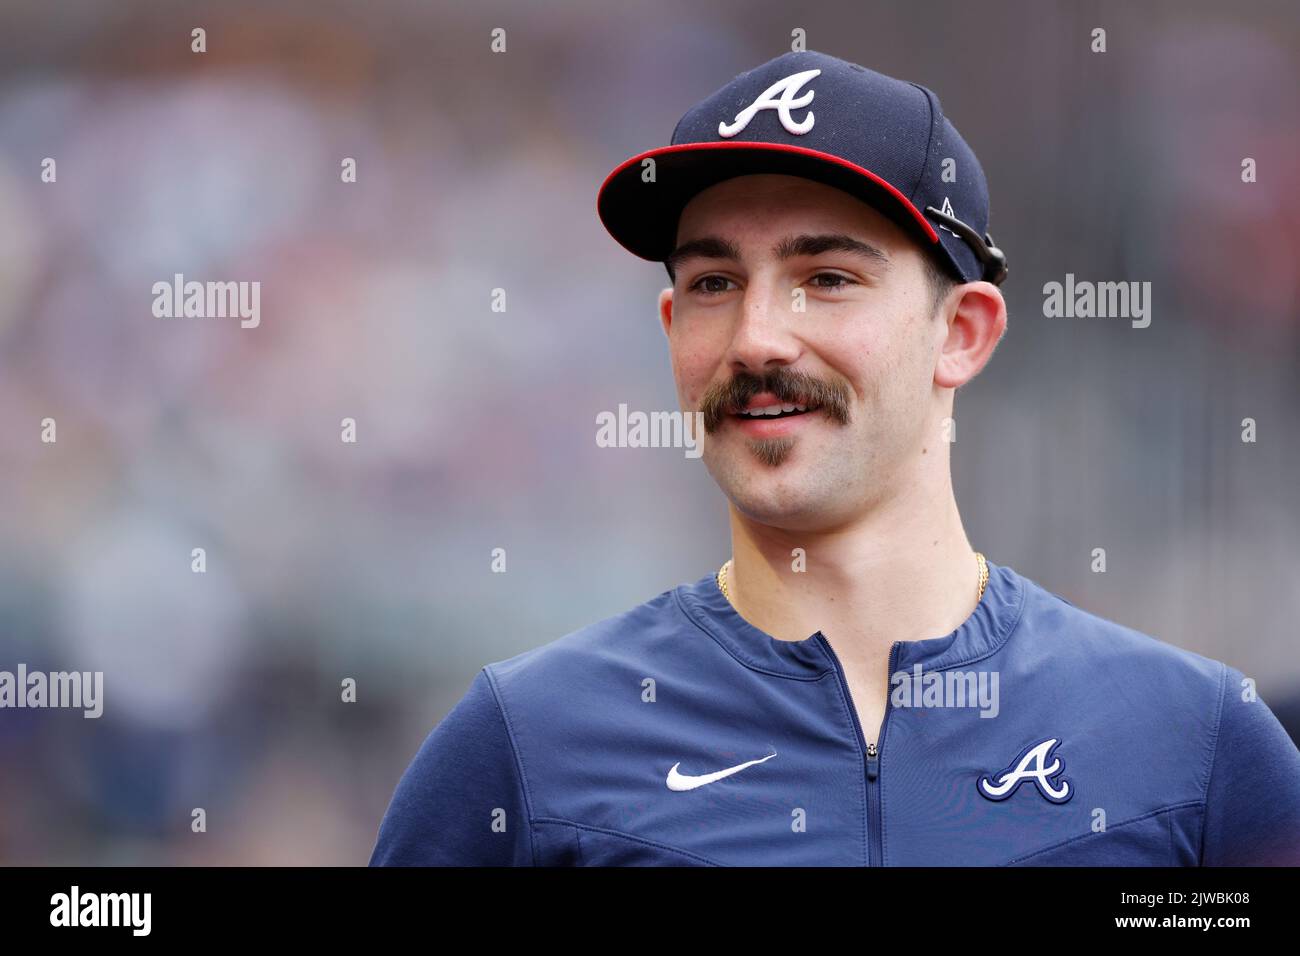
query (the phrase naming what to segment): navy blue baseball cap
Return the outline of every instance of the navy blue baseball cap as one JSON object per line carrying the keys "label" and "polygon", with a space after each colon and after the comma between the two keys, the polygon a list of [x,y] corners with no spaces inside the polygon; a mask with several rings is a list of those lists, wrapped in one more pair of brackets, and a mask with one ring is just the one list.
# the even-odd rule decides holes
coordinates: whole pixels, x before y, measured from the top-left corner
{"label": "navy blue baseball cap", "polygon": [[[744,174],[777,173],[812,179],[845,191],[885,214],[938,260],[948,274],[960,281],[986,280],[1001,284],[1007,273],[1006,259],[988,233],[988,192],[984,172],[973,151],[943,113],[936,93],[915,83],[899,80],[826,54],[806,51],[785,53],[737,77],[691,109],[679,120],[668,145],[641,153],[616,166],[602,185],[597,198],[598,215],[609,233],[635,256],[663,263],[674,249],[680,213],[692,197],[712,185]],[[654,177],[642,176],[653,158]]]}

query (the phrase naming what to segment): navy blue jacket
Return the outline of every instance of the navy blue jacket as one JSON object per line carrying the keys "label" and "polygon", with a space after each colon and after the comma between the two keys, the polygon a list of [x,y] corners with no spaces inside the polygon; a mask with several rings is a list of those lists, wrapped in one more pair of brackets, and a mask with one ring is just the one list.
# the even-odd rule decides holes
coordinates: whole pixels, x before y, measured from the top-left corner
{"label": "navy blue jacket", "polygon": [[865,742],[838,659],[820,632],[800,641],[776,640],[740,618],[709,575],[558,640],[481,669],[464,697],[430,733],[399,782],[379,830],[370,865],[944,865],[1300,865],[1300,751],[1239,671],[1075,608],[1010,568],[990,563],[987,590],[971,617],[948,636],[893,645],[891,698],[874,744]]}

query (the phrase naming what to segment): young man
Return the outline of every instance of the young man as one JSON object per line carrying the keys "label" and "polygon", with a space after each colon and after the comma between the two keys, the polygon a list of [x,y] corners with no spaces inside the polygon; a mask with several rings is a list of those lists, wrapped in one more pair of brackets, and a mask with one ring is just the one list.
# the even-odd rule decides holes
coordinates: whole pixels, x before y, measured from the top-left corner
{"label": "young man", "polygon": [[1087,613],[970,548],[953,495],[948,458],[954,393],[986,365],[1006,327],[1005,259],[987,233],[988,195],[980,164],[928,90],[816,52],[789,53],[738,77],[682,117],[668,146],[627,160],[603,184],[597,210],[612,235],[637,256],[666,263],[673,284],[658,299],[682,409],[704,412],[704,463],[730,502],[732,557],[718,570],[629,611],[482,670],[463,699],[430,734],[399,784],[379,833],[371,864],[550,865],[1195,865],[1300,863],[1300,753],[1241,672]]}

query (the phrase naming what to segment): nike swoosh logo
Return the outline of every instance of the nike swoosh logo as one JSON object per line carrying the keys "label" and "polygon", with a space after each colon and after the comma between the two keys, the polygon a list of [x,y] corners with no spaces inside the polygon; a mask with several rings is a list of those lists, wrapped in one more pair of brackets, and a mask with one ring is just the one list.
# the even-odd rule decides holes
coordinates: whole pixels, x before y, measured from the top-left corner
{"label": "nike swoosh logo", "polygon": [[668,789],[675,791],[688,791],[717,781],[739,772],[749,767],[763,762],[776,756],[775,752],[768,756],[743,763],[726,769],[703,775],[683,775],[678,772],[679,762],[673,765],[668,774],[666,782]]}

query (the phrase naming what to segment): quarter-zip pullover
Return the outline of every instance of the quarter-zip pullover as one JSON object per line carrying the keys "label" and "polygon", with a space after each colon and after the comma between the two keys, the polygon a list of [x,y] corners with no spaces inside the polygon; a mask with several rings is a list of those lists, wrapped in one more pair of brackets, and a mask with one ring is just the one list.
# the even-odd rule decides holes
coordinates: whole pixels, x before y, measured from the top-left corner
{"label": "quarter-zip pullover", "polygon": [[839,661],[821,632],[795,642],[776,639],[743,620],[718,589],[713,574],[669,590],[635,608],[480,670],[463,698],[429,734],[399,782],[379,831],[370,865],[719,865],[723,866],[1182,865],[1300,864],[1300,752],[1241,671],[1080,610],[1008,567],[991,563],[984,597],[968,619],[949,635],[892,645],[890,698],[876,741],[866,742]]}

